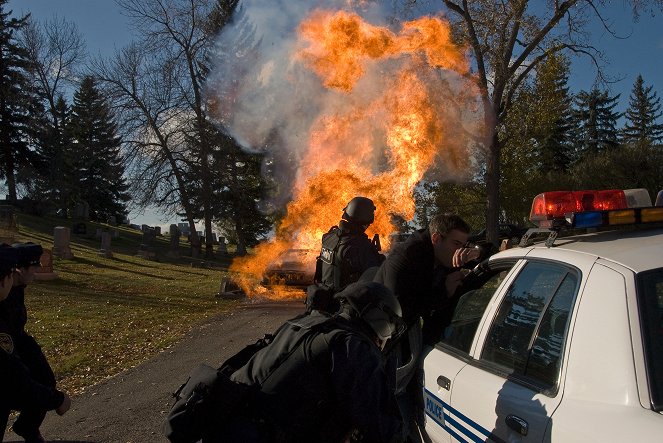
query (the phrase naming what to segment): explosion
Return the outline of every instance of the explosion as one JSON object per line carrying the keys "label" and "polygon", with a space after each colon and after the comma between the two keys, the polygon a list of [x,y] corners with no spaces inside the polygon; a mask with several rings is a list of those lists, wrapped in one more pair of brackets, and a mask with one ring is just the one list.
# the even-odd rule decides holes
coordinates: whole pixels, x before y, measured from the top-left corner
{"label": "explosion", "polygon": [[[356,12],[315,10],[302,21],[297,30],[297,42],[287,65],[294,71],[303,69],[313,75],[324,92],[324,101],[318,103],[319,112],[311,118],[292,190],[293,199],[287,204],[285,217],[277,228],[273,240],[258,245],[252,255],[234,260],[230,270],[246,294],[277,298],[288,296],[281,292],[268,291],[259,285],[264,269],[288,248],[319,249],[322,235],[338,222],[348,201],[357,195],[371,198],[376,204],[375,222],[366,230],[369,238],[379,233],[384,248],[388,248],[389,234],[396,231],[391,220],[394,214],[411,221],[414,216],[413,190],[435,163],[450,171],[468,171],[470,133],[478,133],[477,128],[468,128],[467,114],[476,111],[479,95],[469,71],[469,63],[463,50],[452,43],[449,24],[439,18],[427,17],[403,23],[399,33],[367,23]],[[266,63],[260,71],[261,81],[265,82]],[[294,91],[302,87],[293,81]]]}

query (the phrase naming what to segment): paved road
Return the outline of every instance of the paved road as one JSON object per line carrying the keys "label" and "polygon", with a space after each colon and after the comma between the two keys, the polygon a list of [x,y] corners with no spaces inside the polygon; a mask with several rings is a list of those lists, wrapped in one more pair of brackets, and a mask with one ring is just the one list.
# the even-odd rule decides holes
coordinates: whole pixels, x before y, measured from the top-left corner
{"label": "paved road", "polygon": [[[204,362],[216,367],[228,357],[266,333],[272,332],[286,320],[302,312],[304,308],[302,302],[247,302],[231,313],[221,315],[189,333],[184,339],[143,364],[89,388],[80,396],[73,398],[73,408],[65,415],[61,417],[50,411],[42,427],[42,433],[48,441],[83,442],[133,442],[167,442],[161,431],[161,425],[172,403],[171,393],[185,380],[188,372],[198,364]],[[10,431],[6,431],[5,442],[18,442],[22,440]]]}

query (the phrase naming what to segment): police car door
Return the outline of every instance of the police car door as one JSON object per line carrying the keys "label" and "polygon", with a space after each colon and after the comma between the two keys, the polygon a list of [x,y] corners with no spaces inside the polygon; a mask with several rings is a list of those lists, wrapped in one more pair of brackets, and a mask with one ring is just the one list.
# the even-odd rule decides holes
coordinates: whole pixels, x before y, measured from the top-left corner
{"label": "police car door", "polygon": [[490,302],[502,286],[506,284],[519,266],[516,259],[482,264],[483,274],[480,285],[466,293],[460,298],[451,323],[438,343],[424,355],[424,403],[427,435],[435,442],[448,442],[452,436],[460,440],[459,433],[465,418],[450,406],[451,390],[455,377],[471,359],[472,350],[476,345],[476,335],[485,320]]}
{"label": "police car door", "polygon": [[552,415],[561,400],[560,375],[571,315],[581,280],[581,271],[561,261],[531,259],[526,261],[489,309],[488,319],[479,335],[470,363],[464,366],[454,380],[449,409],[456,414],[459,424],[457,441],[529,442],[545,441]]}

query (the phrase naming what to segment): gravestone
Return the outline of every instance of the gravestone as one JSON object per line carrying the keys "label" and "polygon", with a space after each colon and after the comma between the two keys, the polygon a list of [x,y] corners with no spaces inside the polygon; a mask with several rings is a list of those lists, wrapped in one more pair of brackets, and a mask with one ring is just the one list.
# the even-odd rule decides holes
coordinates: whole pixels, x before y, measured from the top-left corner
{"label": "gravestone", "polygon": [[143,236],[141,244],[139,245],[139,249],[136,255],[146,259],[152,260],[156,258],[156,253],[152,247],[152,243],[155,237],[154,229],[148,229],[143,232]]}
{"label": "gravestone", "polygon": [[112,226],[117,226],[117,220],[115,216],[110,216],[108,219],[108,224]]}
{"label": "gravestone", "polygon": [[100,250],[98,254],[99,256],[103,256],[107,258],[112,258],[113,256],[111,249],[111,234],[108,232],[101,232],[101,245]]}
{"label": "gravestone", "polygon": [[53,255],[50,249],[44,249],[42,254],[40,258],[41,267],[36,270],[34,276],[35,280],[44,281],[52,280],[57,278],[57,274],[53,268]]}
{"label": "gravestone", "polygon": [[219,244],[218,249],[218,253],[223,255],[227,255],[228,254],[227,245],[226,247],[225,237],[219,237],[218,240]]}
{"label": "gravestone", "polygon": [[160,226],[156,226],[152,229],[154,229],[155,235],[156,236],[160,236],[162,235],[161,231],[161,227]]}
{"label": "gravestone", "polygon": [[180,255],[179,249],[180,245],[180,231],[177,225],[171,224],[169,229],[170,243],[169,247],[168,256],[172,258],[178,258]]}
{"label": "gravestone", "polygon": [[74,219],[89,220],[89,204],[85,201],[81,201],[75,206],[73,216]]}
{"label": "gravestone", "polygon": [[87,227],[86,223],[82,222],[78,222],[73,225],[73,233],[77,235],[86,235],[87,233]]}
{"label": "gravestone", "polygon": [[54,232],[53,234],[54,240],[54,244],[52,252],[55,256],[66,259],[70,259],[74,256],[70,248],[70,230],[66,227],[59,226],[54,228]]}
{"label": "gravestone", "polygon": [[15,238],[18,233],[18,227],[14,210],[14,207],[10,205],[0,205],[0,242],[11,244],[15,242]]}

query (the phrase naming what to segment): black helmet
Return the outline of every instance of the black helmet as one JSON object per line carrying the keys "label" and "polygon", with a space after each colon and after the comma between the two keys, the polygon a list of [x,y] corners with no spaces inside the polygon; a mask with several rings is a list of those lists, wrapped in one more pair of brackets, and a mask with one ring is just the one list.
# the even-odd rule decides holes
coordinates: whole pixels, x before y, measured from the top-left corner
{"label": "black helmet", "polygon": [[392,292],[385,286],[376,282],[366,282],[360,281],[349,285],[342,291],[334,296],[344,305],[351,307],[355,315],[360,318],[369,325],[379,339],[383,342],[392,337],[399,335],[404,329],[404,324],[402,320],[402,310],[399,301]]}
{"label": "black helmet", "polygon": [[347,205],[344,209],[343,218],[344,219],[357,224],[367,226],[374,222],[374,212],[376,208],[372,200],[365,197],[354,197]]}

